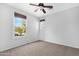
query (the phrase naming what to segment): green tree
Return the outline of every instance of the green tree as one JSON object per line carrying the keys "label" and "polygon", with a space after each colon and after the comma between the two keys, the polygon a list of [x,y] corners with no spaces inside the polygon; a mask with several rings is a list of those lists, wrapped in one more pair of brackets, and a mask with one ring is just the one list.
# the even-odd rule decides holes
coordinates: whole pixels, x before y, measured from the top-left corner
{"label": "green tree", "polygon": [[16,32],[20,33],[20,36],[22,36],[23,30],[24,29],[20,27],[16,27],[15,29],[15,33]]}

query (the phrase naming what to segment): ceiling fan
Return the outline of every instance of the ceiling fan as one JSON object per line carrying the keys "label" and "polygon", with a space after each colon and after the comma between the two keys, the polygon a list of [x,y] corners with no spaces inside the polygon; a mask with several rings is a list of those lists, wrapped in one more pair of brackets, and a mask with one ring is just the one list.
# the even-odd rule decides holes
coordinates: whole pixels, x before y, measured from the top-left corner
{"label": "ceiling fan", "polygon": [[36,13],[39,9],[42,10],[42,11],[45,15],[46,11],[44,8],[52,9],[54,7],[52,6],[45,6],[44,3],[39,3],[38,5],[30,3],[29,5],[40,7],[35,10]]}

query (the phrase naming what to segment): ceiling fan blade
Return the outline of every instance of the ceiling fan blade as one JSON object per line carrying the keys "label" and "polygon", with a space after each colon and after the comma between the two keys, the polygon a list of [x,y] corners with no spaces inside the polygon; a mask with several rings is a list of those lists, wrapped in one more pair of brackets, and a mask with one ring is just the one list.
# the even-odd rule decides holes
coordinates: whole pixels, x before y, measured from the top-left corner
{"label": "ceiling fan blade", "polygon": [[47,12],[43,9],[42,8],[43,13],[45,13]]}
{"label": "ceiling fan blade", "polygon": [[36,12],[40,9],[38,7],[36,10],[33,11]]}
{"label": "ceiling fan blade", "polygon": [[54,7],[52,6],[43,6],[43,7],[52,9]]}
{"label": "ceiling fan blade", "polygon": [[36,6],[40,6],[35,4],[30,3],[29,5]]}

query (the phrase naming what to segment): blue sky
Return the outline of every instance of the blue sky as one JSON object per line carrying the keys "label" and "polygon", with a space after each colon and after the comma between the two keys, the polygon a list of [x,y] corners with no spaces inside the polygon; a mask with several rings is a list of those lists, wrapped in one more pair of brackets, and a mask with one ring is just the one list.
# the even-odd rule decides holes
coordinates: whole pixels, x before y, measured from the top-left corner
{"label": "blue sky", "polygon": [[18,26],[22,24],[22,19],[18,17],[15,17],[15,22],[16,26]]}

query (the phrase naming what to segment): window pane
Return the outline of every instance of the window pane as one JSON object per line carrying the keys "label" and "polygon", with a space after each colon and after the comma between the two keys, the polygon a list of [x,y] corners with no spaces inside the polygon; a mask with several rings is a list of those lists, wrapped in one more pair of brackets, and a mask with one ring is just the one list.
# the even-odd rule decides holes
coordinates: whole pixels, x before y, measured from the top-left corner
{"label": "window pane", "polygon": [[15,36],[24,36],[26,32],[26,17],[23,15],[17,13],[17,15],[15,12]]}

